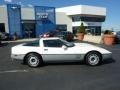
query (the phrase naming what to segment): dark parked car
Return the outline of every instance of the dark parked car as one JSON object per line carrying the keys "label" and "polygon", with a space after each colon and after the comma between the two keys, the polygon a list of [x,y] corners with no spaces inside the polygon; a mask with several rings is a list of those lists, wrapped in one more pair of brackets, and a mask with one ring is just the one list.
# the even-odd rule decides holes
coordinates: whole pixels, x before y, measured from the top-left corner
{"label": "dark parked car", "polygon": [[4,32],[0,32],[0,38],[2,41],[10,39],[9,38],[9,34]]}
{"label": "dark parked car", "polygon": [[72,33],[68,31],[62,31],[58,33],[57,32],[56,37],[59,37],[68,41],[72,41],[74,38],[74,37],[73,33]]}
{"label": "dark parked car", "polygon": [[0,37],[0,48],[2,46],[1,39],[1,34]]}
{"label": "dark parked car", "polygon": [[53,31],[45,33],[39,37],[45,38],[48,37],[58,37],[64,39],[68,41],[72,41],[74,38],[74,34],[68,31],[58,31],[60,32],[56,31]]}
{"label": "dark parked car", "polygon": [[119,30],[116,34],[116,42],[119,43],[120,43],[120,32]]}

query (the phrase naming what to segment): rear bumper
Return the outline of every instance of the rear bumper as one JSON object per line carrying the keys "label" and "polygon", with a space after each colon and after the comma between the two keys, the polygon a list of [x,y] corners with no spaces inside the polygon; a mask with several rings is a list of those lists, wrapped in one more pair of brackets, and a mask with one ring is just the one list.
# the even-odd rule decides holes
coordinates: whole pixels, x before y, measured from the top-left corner
{"label": "rear bumper", "polygon": [[12,60],[23,60],[25,56],[26,55],[20,54],[12,54],[11,56]]}

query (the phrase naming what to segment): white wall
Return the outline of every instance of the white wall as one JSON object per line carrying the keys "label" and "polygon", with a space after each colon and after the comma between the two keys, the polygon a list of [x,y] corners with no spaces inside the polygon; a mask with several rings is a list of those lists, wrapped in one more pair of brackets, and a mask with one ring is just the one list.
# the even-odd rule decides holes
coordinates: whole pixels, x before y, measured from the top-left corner
{"label": "white wall", "polygon": [[7,11],[7,7],[5,6],[1,6],[0,9],[0,23],[4,23],[5,25],[5,30],[8,34],[9,32],[8,19]]}
{"label": "white wall", "polygon": [[66,24],[67,26],[67,31],[71,31],[72,33],[72,22],[71,18],[66,15],[65,13],[61,12],[56,12],[56,24]]}
{"label": "white wall", "polygon": [[82,14],[93,15],[97,15],[106,16],[106,8],[93,6],[83,5],[74,5],[76,6],[71,6],[59,8],[56,9],[57,12],[64,12],[68,15],[73,15]]}
{"label": "white wall", "polygon": [[35,15],[34,8],[21,8],[21,16],[22,20],[35,20]]}
{"label": "white wall", "polygon": [[80,12],[83,14],[89,14],[87,15],[91,14],[89,15],[95,15],[106,16],[106,8],[101,7],[97,7],[93,6],[82,5],[81,8],[82,11]]}
{"label": "white wall", "polygon": [[63,12],[67,14],[68,15],[72,15],[81,14],[81,5],[76,5],[78,6],[71,6],[59,8],[56,9],[57,12]]}

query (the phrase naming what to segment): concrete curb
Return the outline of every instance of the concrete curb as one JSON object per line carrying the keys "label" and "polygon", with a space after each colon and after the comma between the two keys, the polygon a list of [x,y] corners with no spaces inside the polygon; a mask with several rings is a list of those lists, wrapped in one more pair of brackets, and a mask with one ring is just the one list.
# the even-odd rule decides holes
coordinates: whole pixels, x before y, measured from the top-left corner
{"label": "concrete curb", "polygon": [[39,38],[31,38],[33,39],[29,38],[31,39],[23,39],[12,41],[2,41],[2,43],[12,43],[23,42],[27,42],[37,40]]}
{"label": "concrete curb", "polygon": [[[102,36],[94,36],[90,35],[86,35],[85,34],[84,39],[83,41],[97,44],[102,44]],[[31,38],[33,39],[30,38],[28,39],[22,39],[14,41],[2,41],[2,43],[9,43],[22,42],[26,42],[33,41],[38,39],[40,38]],[[74,39],[76,39],[75,37]]]}

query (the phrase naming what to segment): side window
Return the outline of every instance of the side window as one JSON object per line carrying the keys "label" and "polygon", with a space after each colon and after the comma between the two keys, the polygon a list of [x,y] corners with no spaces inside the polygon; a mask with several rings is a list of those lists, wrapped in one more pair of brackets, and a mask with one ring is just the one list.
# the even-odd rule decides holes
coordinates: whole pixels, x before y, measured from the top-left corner
{"label": "side window", "polygon": [[36,40],[36,41],[26,43],[26,44],[23,45],[25,46],[39,46],[39,40]]}
{"label": "side window", "polygon": [[59,40],[44,40],[43,43],[44,43],[44,47],[62,47],[63,43]]}

